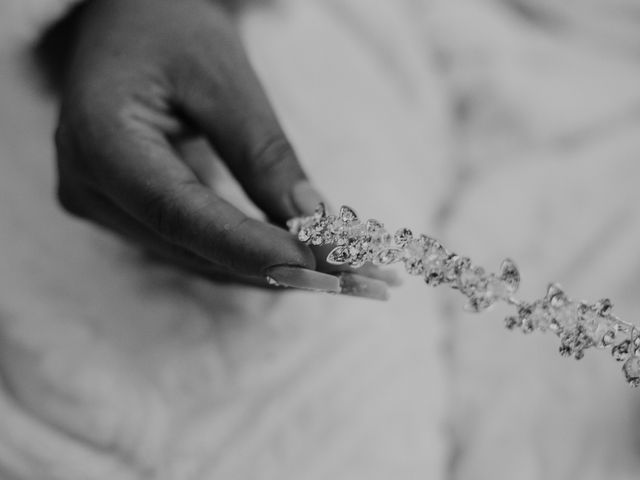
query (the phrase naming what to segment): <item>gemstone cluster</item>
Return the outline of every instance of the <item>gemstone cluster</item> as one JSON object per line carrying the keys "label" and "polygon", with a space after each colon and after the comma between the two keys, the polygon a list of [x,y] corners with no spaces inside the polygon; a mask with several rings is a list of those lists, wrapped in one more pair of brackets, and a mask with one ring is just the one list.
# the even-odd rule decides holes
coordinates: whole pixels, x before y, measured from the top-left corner
{"label": "gemstone cluster", "polygon": [[416,235],[409,228],[401,228],[392,234],[377,220],[361,220],[352,208],[343,205],[337,215],[329,214],[322,203],[312,216],[292,218],[287,225],[300,241],[312,246],[329,245],[333,247],[327,258],[328,263],[359,268],[368,262],[383,266],[401,262],[408,274],[422,277],[428,286],[447,285],[467,297],[466,309],[473,312],[482,312],[497,302],[503,302],[515,307],[515,313],[505,319],[506,328],[528,334],[536,331],[553,333],[560,338],[559,353],[580,360],[589,348],[609,349],[614,359],[623,363],[622,371],[628,384],[634,387],[640,386],[640,332],[635,326],[621,320],[612,313],[613,306],[610,300],[605,299],[592,303],[573,300],[556,284],[549,285],[545,296],[532,302],[522,301],[515,297],[520,281],[520,273],[514,262],[509,259],[503,261],[498,273],[488,273],[484,268],[474,265],[469,258],[449,251],[438,240],[423,234]]}

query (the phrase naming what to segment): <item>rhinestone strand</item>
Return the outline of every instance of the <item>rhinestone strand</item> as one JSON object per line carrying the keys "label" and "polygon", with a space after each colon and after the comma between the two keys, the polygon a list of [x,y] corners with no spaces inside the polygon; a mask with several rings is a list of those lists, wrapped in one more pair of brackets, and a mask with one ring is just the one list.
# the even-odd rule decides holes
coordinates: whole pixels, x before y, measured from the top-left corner
{"label": "rhinestone strand", "polygon": [[505,326],[510,330],[519,330],[526,334],[536,331],[556,333],[560,340],[560,355],[581,359],[588,348],[610,349],[613,359],[623,363],[622,371],[628,384],[634,387],[640,386],[640,333],[637,328],[612,314],[613,305],[609,299],[588,303],[570,299],[557,284],[550,284],[545,296],[530,303],[514,297],[520,282],[520,273],[514,262],[509,259],[503,261],[498,273],[488,273],[481,267],[474,265],[469,258],[450,252],[437,240],[423,234],[415,235],[409,228],[401,228],[393,234],[389,233],[381,222],[371,219],[362,222],[351,207],[342,206],[337,215],[328,214],[324,205],[320,204],[313,216],[292,218],[288,223],[289,230],[302,242],[313,246],[328,245],[334,246],[327,258],[328,263],[358,268],[368,262],[383,266],[401,262],[409,274],[422,277],[428,286],[446,285],[461,292],[467,298],[466,309],[473,312],[482,312],[497,302],[504,302],[515,307],[516,313],[505,318]]}

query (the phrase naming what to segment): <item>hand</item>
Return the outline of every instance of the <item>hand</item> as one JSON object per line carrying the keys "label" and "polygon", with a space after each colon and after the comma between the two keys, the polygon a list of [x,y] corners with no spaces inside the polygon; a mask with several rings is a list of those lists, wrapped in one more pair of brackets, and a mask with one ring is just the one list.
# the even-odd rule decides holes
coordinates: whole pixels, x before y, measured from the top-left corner
{"label": "hand", "polygon": [[[282,228],[248,217],[201,182],[197,174],[178,154],[177,143],[192,135],[203,135],[226,164],[253,202],[273,221],[281,224],[292,216],[310,213],[321,198],[308,181],[248,61],[227,8],[214,0],[92,0],[81,14],[65,82],[60,119],[56,137],[59,173],[59,197],[62,205],[70,212],[104,226],[181,265],[215,278],[266,286],[267,275],[284,285],[336,292],[342,291],[338,277],[316,271],[316,260],[312,252]],[[354,289],[386,296],[386,285],[380,281],[357,275],[366,288]],[[370,277],[387,278],[370,267]]]}

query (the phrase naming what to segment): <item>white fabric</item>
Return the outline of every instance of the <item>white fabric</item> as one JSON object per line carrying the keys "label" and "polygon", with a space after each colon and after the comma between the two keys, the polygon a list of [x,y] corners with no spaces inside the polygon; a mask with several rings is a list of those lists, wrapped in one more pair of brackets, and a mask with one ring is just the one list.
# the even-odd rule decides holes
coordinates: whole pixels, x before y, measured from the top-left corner
{"label": "white fabric", "polygon": [[[596,351],[579,364],[557,357],[553,339],[505,332],[499,310],[476,318],[461,313],[461,299],[454,293],[427,289],[419,280],[408,278],[387,304],[301,293],[280,295],[198,281],[150,262],[114,238],[62,214],[53,203],[52,102],[39,94],[22,49],[38,21],[18,22],[23,0],[12,0],[0,6],[0,248],[0,479],[11,479],[359,479],[636,478],[637,392],[628,391],[614,362]],[[407,225],[442,238],[453,248],[491,268],[507,255],[517,259],[524,277],[523,292],[530,297],[542,295],[547,280],[558,279],[576,296],[594,299],[610,294],[621,314],[632,321],[638,308],[638,213],[640,72],[633,39],[591,34],[589,29],[549,29],[515,7],[529,2],[334,0],[281,0],[251,8],[242,26],[252,59],[307,169],[328,197],[395,226]],[[584,0],[572,25],[583,25],[595,0]],[[245,201],[227,179],[217,179],[230,197]],[[552,18],[565,18],[544,2],[537,5]]]}
{"label": "white fabric", "polygon": [[11,43],[4,45],[9,48],[32,41],[46,28],[60,18],[74,5],[83,0],[9,0],[0,3],[0,25],[3,38]]}

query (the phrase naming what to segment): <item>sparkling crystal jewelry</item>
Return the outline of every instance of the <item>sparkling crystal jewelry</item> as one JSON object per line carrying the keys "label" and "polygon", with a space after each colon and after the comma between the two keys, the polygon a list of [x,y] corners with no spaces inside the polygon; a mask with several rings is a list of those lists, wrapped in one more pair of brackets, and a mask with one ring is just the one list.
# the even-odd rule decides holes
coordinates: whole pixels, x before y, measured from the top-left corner
{"label": "sparkling crystal jewelry", "polygon": [[356,269],[369,261],[375,265],[388,265],[401,262],[409,274],[419,276],[430,286],[446,285],[461,292],[467,299],[467,309],[476,313],[485,310],[497,302],[503,302],[515,307],[516,313],[505,318],[506,328],[527,334],[537,330],[542,332],[551,331],[560,338],[560,355],[581,359],[588,348],[610,349],[613,359],[623,363],[622,370],[628,384],[634,387],[640,386],[640,331],[632,324],[622,321],[612,313],[613,305],[608,298],[591,303],[570,299],[557,284],[550,284],[545,296],[532,302],[520,300],[514,296],[519,286],[520,276],[517,266],[511,259],[504,260],[498,273],[488,273],[481,267],[474,265],[469,258],[451,252],[435,239],[425,235],[416,235],[407,228],[401,228],[391,235],[378,220],[360,220],[354,210],[346,206],[341,207],[338,215],[329,215],[321,203],[313,216],[292,218],[288,223],[289,230],[302,242],[313,246],[334,245],[327,258],[328,263],[339,265],[346,264]]}

